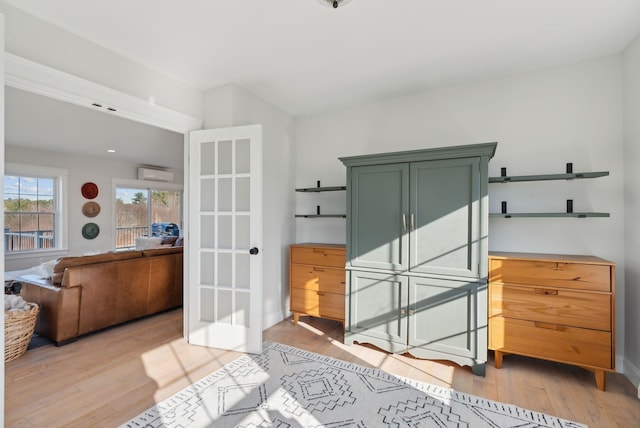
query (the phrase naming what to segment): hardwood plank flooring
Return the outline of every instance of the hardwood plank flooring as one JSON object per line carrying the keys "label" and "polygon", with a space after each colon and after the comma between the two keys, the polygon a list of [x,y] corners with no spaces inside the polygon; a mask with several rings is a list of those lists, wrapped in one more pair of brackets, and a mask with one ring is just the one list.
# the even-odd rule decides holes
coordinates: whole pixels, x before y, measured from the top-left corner
{"label": "hardwood plank flooring", "polygon": [[[49,345],[30,350],[20,358],[5,365],[5,427],[115,427],[236,358],[239,353],[188,345],[182,338],[182,310],[174,310],[90,335],[63,347]],[[469,369],[449,362],[414,359],[410,356],[389,354],[367,345],[344,345],[341,324],[332,321],[302,316],[297,327],[288,319],[266,330],[263,339],[282,343],[370,367],[377,367],[392,373],[490,399],[504,402],[587,424],[591,427],[640,427],[640,404],[636,390],[623,375],[607,373],[607,391],[603,392],[596,388],[593,374],[580,368],[517,356],[506,356],[502,370],[494,369],[492,360],[488,363],[485,377],[474,376]]]}

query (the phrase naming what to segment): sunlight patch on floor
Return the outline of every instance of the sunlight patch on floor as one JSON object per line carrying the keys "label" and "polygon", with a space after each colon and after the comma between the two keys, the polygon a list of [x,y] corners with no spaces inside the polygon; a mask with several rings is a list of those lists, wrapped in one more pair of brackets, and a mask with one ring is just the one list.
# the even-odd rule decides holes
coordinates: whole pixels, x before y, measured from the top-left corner
{"label": "sunlight patch on floor", "polygon": [[352,355],[354,357],[354,362],[358,363],[355,359],[361,360],[361,365],[369,365],[393,374],[402,376],[425,382],[433,383],[445,387],[452,387],[455,370],[454,366],[435,361],[423,359],[417,359],[410,356],[388,353],[384,351],[365,346],[357,345],[349,345],[328,335],[321,330],[303,321],[299,321],[297,326],[306,330],[318,336],[323,336],[332,346]]}

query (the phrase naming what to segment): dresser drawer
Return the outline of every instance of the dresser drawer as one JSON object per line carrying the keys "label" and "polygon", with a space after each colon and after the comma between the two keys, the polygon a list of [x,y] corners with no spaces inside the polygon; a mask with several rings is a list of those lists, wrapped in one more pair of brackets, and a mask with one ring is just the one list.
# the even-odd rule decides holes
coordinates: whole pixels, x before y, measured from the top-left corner
{"label": "dresser drawer", "polygon": [[342,268],[344,270],[346,263],[346,252],[344,248],[320,247],[291,246],[291,263]]}
{"label": "dresser drawer", "polygon": [[507,284],[540,285],[546,288],[557,287],[608,292],[611,291],[611,275],[610,266],[604,265],[528,260],[512,260],[490,259],[491,282]]}
{"label": "dresser drawer", "polygon": [[508,353],[513,353],[558,361],[609,369],[614,367],[612,359],[612,337],[610,332],[577,328],[554,324],[511,319],[493,315],[490,319],[490,349]]}
{"label": "dresser drawer", "polygon": [[341,294],[344,295],[345,291],[345,270],[334,268],[292,264],[290,275],[291,287],[296,288],[305,288],[309,290]]}
{"label": "dresser drawer", "polygon": [[523,287],[492,284],[490,290],[490,316],[501,315],[505,317],[580,327],[607,331],[611,331],[611,295],[588,292],[538,287]]}
{"label": "dresser drawer", "polygon": [[298,312],[314,316],[331,318],[343,321],[345,316],[345,298],[344,294],[325,293],[317,291],[298,288],[291,288],[291,311]]}

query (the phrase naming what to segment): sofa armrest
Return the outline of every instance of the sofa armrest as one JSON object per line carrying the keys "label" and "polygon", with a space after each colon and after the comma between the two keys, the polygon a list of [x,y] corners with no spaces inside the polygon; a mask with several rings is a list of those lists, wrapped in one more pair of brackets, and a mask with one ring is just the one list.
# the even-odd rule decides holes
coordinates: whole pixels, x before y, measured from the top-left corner
{"label": "sofa armrest", "polygon": [[40,334],[49,338],[58,344],[62,344],[76,338],[79,334],[79,322],[81,291],[80,287],[61,288],[53,284],[51,280],[41,278],[36,275],[27,275],[17,279],[22,283],[21,297],[28,302],[37,303],[40,307],[40,313],[36,325],[35,331]]}

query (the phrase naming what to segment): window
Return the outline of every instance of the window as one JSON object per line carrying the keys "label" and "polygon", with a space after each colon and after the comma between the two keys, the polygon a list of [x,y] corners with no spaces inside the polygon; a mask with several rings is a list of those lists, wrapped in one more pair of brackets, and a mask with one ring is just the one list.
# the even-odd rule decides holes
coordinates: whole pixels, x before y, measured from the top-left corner
{"label": "window", "polygon": [[139,184],[131,183],[118,183],[115,187],[115,249],[134,248],[136,238],[148,237],[180,236],[182,221],[182,191],[180,186],[164,183],[155,184],[151,187],[145,187]]}
{"label": "window", "polygon": [[63,197],[67,174],[65,170],[13,164],[7,163],[4,179],[4,241],[5,253],[32,252],[63,248],[66,243],[64,211]]}

